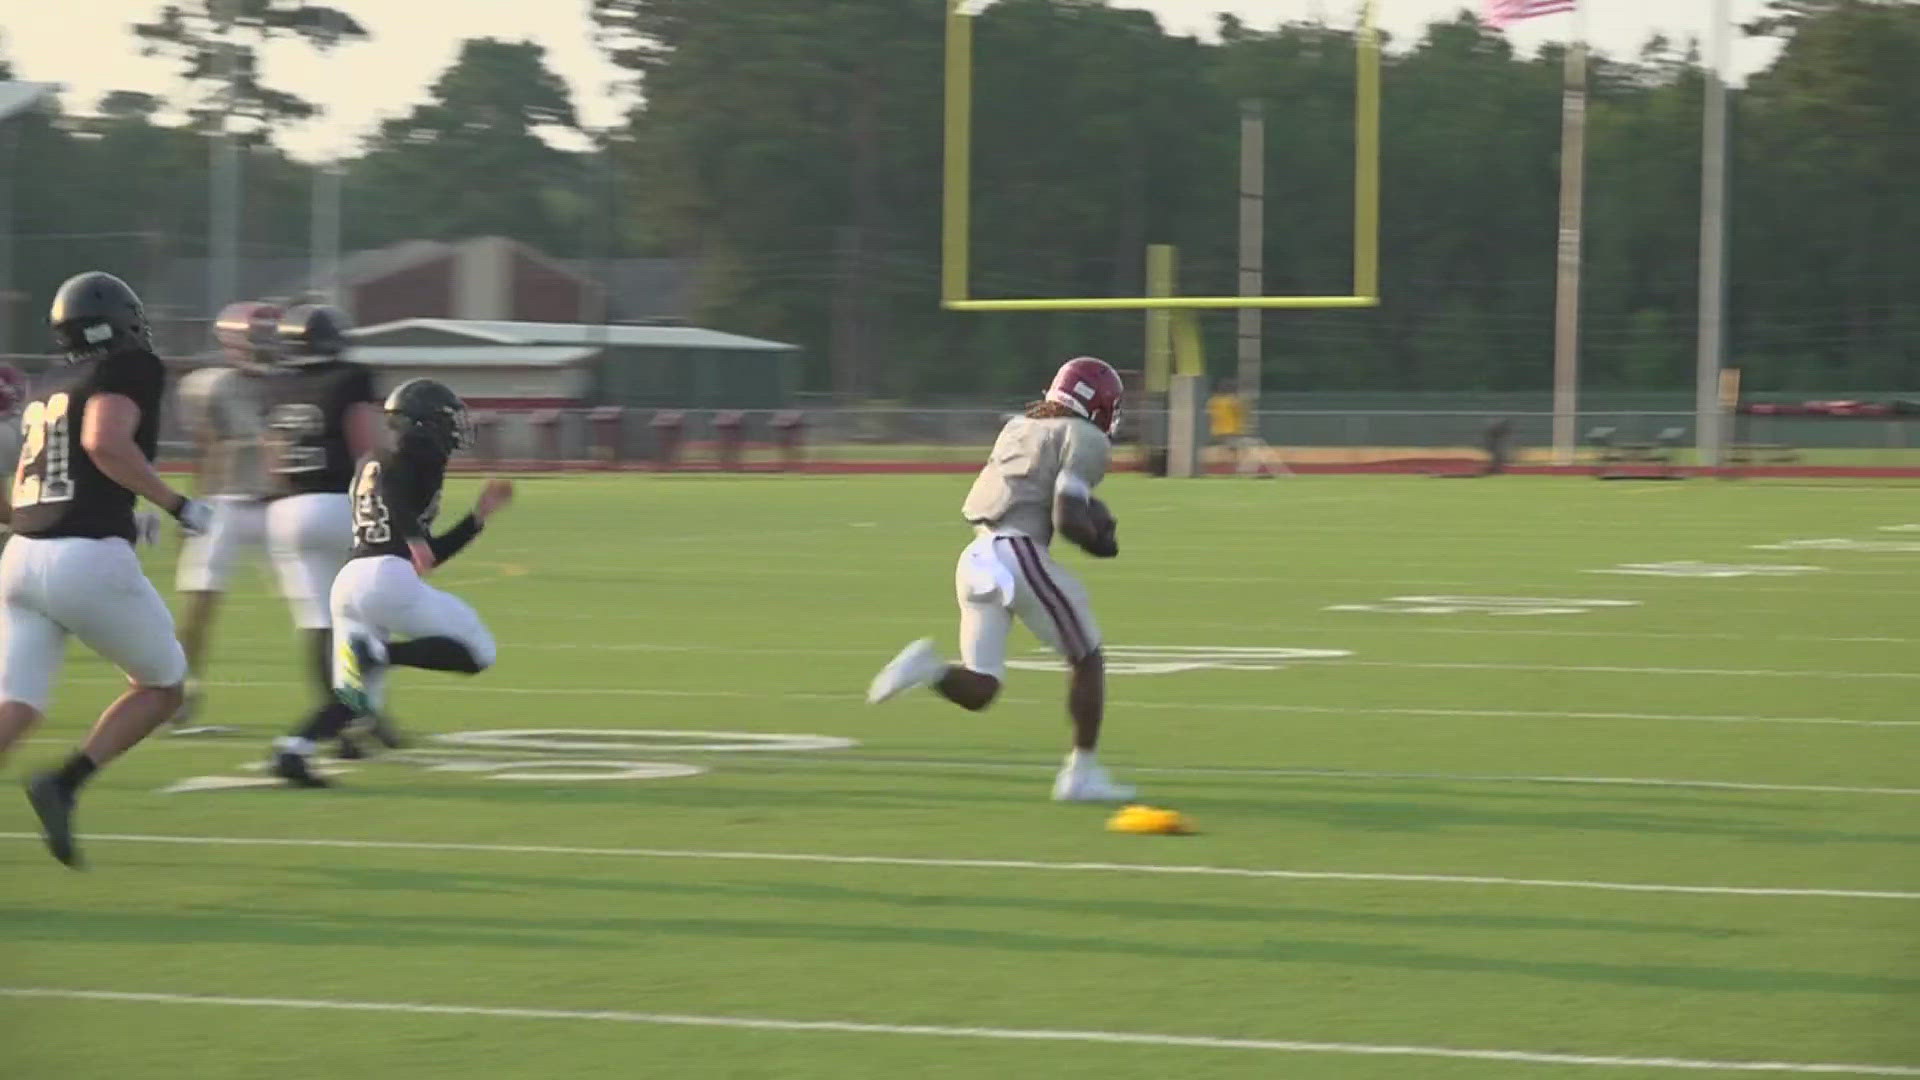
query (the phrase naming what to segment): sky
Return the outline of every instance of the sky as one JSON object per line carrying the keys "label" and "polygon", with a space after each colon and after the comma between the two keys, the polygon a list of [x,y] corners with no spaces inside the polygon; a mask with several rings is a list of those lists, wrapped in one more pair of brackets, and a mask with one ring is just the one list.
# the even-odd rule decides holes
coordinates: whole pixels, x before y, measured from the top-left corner
{"label": "sky", "polygon": [[[300,157],[318,159],[349,155],[372,127],[421,101],[434,78],[453,60],[462,39],[481,36],[537,41],[547,47],[550,65],[570,82],[584,125],[595,127],[614,125],[632,99],[620,89],[621,72],[607,63],[594,45],[587,0],[333,0],[371,30],[373,40],[322,55],[292,43],[273,47],[262,56],[264,80],[315,101],[328,110],[322,118],[279,133],[278,142]],[[68,111],[87,112],[104,92],[115,88],[176,96],[182,88],[171,64],[141,56],[130,24],[153,16],[164,0],[0,0],[0,46],[19,78],[64,84]],[[1581,16],[1558,15],[1520,24],[1509,32],[1522,51],[1574,36],[1576,18],[1585,18],[1588,37],[1599,50],[1631,56],[1653,32],[1679,39],[1705,36],[1712,0],[1610,0]],[[1170,31],[1211,37],[1216,12],[1231,11],[1256,28],[1306,18],[1352,22],[1352,0],[1113,0],[1114,6],[1149,9]],[[1426,22],[1452,16],[1462,0],[1380,0],[1380,24],[1402,42],[1413,39]],[[1772,56],[1771,44],[1734,38],[1731,66],[1739,77],[1765,66]],[[1736,23],[1759,13],[1764,0],[1729,0]],[[93,33],[75,35],[71,13],[75,2],[85,3]]]}

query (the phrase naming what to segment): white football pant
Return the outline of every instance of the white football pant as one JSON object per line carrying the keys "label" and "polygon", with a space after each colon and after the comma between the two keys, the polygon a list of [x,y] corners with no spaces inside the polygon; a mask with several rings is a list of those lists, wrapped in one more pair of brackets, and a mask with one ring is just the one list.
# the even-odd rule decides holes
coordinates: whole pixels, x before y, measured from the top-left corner
{"label": "white football pant", "polygon": [[1036,638],[1071,662],[1079,662],[1099,650],[1102,640],[1086,591],[1079,581],[1052,559],[1046,547],[1019,533],[980,536],[963,551],[956,569],[955,583],[960,612],[960,642],[962,661],[968,669],[999,678],[1005,676],[1007,639],[1016,616]]}
{"label": "white football pant", "polygon": [[214,495],[206,499],[213,513],[207,532],[188,537],[182,547],[176,570],[175,589],[179,592],[225,592],[234,567],[253,551],[265,552],[267,524],[267,503],[253,497],[234,495]]}
{"label": "white football pant", "polygon": [[301,629],[325,629],[331,626],[330,597],[335,579],[350,558],[353,542],[351,495],[329,492],[294,495],[270,502],[267,517],[267,541],[283,594],[288,602],[295,625]]}
{"label": "white football pant", "polygon": [[[474,608],[458,597],[429,586],[417,573],[409,560],[392,556],[352,559],[334,581],[330,599],[337,654],[349,635],[362,634],[384,643],[396,637],[405,638],[448,637],[463,644],[481,668],[492,667],[498,654],[493,636]],[[381,697],[370,685],[369,693],[377,702]]]}
{"label": "white football pant", "polygon": [[28,704],[44,713],[63,658],[68,635],[74,636],[125,674],[137,687],[156,688],[179,686],[187,676],[187,664],[168,607],[144,573],[132,546],[121,538],[36,538],[13,536],[0,555],[0,699]]}

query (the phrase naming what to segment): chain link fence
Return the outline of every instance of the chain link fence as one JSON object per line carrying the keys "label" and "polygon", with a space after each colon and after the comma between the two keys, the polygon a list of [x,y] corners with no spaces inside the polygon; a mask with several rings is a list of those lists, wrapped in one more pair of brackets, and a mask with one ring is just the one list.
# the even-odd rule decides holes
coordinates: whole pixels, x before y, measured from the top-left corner
{"label": "chain link fence", "polygon": [[[583,408],[475,412],[479,443],[471,459],[501,467],[532,469],[631,467],[790,469],[846,467],[957,467],[976,463],[1015,409],[961,408],[840,407],[817,402],[796,410],[719,411]],[[1503,425],[1510,460],[1524,464],[1550,460],[1552,415],[1539,409],[1349,408],[1290,408],[1262,410],[1251,417],[1258,435],[1291,463],[1349,465],[1483,458],[1496,425]],[[1772,464],[1920,467],[1920,416],[1741,415],[1733,419],[1730,442],[1737,453]],[[1694,418],[1690,412],[1651,408],[1586,411],[1579,416],[1580,460],[1598,461],[1602,445],[1662,447],[1681,461],[1691,460]],[[1128,412],[1115,449],[1118,467],[1139,467],[1148,459],[1140,433],[1165,430],[1165,418],[1139,408]],[[163,453],[172,462],[191,454],[171,407],[163,421]],[[58,361],[48,355],[0,355],[32,376]]]}

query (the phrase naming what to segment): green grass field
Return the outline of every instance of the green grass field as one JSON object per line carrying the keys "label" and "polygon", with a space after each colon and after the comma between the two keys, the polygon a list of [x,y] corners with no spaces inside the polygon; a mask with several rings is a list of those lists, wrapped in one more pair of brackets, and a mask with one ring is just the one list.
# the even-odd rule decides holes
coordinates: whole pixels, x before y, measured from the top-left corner
{"label": "green grass field", "polygon": [[[1019,1077],[1473,1078],[1734,1076],[1733,1063],[1774,1062],[1782,1073],[1920,1076],[1919,532],[1885,531],[1920,519],[1908,490],[1875,487],[1331,477],[1185,483],[1119,477],[1106,493],[1123,522],[1119,561],[1060,556],[1089,583],[1114,659],[1163,667],[1112,678],[1106,760],[1152,802],[1191,814],[1200,836],[1108,834],[1104,810],[1047,801],[1064,734],[1062,675],[1017,669],[998,708],[970,716],[922,694],[871,710],[860,699],[871,672],[912,636],[954,644],[951,578],[965,477],[527,479],[518,505],[441,577],[484,612],[502,643],[499,667],[470,681],[409,671],[396,677],[394,703],[424,751],[357,767],[331,793],[254,789],[161,793],[189,777],[242,777],[305,703],[284,607],[250,574],[218,633],[210,720],[246,729],[228,739],[155,738],[100,777],[81,808],[92,870],[70,874],[45,857],[22,799],[0,799],[0,1077],[158,1080]],[[571,751],[493,750],[423,737],[511,729],[806,734],[858,740],[845,749],[708,751],[637,733]],[[114,691],[108,670],[76,649],[50,725],[9,764],[11,778],[58,757]],[[1464,596],[1632,601],[1555,614],[1327,610],[1400,597]],[[1593,569],[1679,561],[1820,568],[1732,578],[1596,574]],[[697,764],[698,776],[569,780],[618,771],[609,761]],[[1280,663],[1218,647],[1347,650],[1350,656]],[[1861,550],[1753,546],[1832,537],[1873,542]]]}

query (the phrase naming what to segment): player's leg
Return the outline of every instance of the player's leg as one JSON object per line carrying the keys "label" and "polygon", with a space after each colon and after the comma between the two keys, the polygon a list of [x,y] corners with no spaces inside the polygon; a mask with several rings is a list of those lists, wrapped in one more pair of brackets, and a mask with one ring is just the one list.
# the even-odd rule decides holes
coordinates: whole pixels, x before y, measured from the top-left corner
{"label": "player's leg", "polygon": [[216,495],[208,500],[214,514],[207,532],[186,538],[176,569],[175,589],[183,598],[178,634],[187,659],[189,672],[183,705],[172,721],[176,734],[214,732],[215,728],[188,726],[200,710],[211,631],[234,567],[244,553],[264,543],[264,507],[255,500]]}
{"label": "player's leg", "polygon": [[66,632],[42,611],[34,594],[35,541],[14,539],[0,557],[0,760],[41,722],[64,654]]}
{"label": "player's leg", "polygon": [[394,615],[393,630],[407,638],[387,645],[386,664],[473,675],[492,667],[497,657],[497,647],[491,632],[472,605],[452,594],[435,589],[415,576],[413,586]]}
{"label": "player's leg", "polygon": [[41,774],[29,784],[29,796],[40,816],[50,850],[65,864],[77,866],[80,861],[71,834],[71,815],[81,787],[97,772],[164,724],[180,707],[187,668],[184,653],[174,634],[173,618],[163,599],[144,574],[131,546],[117,539],[64,541],[46,570],[45,597],[47,615],[126,675],[130,688],[105,710],[80,746],[59,769]]}
{"label": "player's leg", "polygon": [[1122,801],[1134,797],[1134,788],[1115,782],[1096,757],[1104,717],[1105,671],[1101,636],[1087,593],[1078,579],[1054,562],[1045,548],[1028,538],[1013,538],[1007,543],[1017,560],[1022,581],[1013,610],[1037,637],[1061,655],[1069,666],[1068,708],[1073,743],[1056,781],[1053,798],[1064,801]]}
{"label": "player's leg", "polygon": [[323,698],[331,699],[329,668],[331,633],[330,597],[333,582],[350,554],[351,522],[348,498],[329,494],[307,494],[278,500],[269,508],[267,525],[269,552],[295,627],[309,640],[308,657],[317,688]]}
{"label": "player's leg", "polygon": [[[352,708],[338,699],[333,690],[334,640],[330,600],[334,582],[351,553],[351,500],[343,493],[312,493],[283,499],[273,503],[268,516],[269,549],[294,622],[305,641],[306,658],[315,691],[314,703],[290,736],[276,742],[272,771],[299,786],[324,786],[304,763],[314,744],[339,740],[343,757],[360,757],[359,745],[344,734],[356,715]],[[289,743],[299,748],[298,761],[288,759]]]}
{"label": "player's leg", "polygon": [[[321,665],[330,670],[330,697],[336,708],[318,710],[293,732],[276,740],[270,771],[293,786],[310,788],[330,786],[328,781],[311,767],[310,759],[320,744],[335,739],[357,713],[367,711],[372,692],[360,681],[358,669],[341,658],[348,640],[377,640],[384,632],[370,620],[369,608],[377,603],[382,585],[376,572],[385,560],[358,560],[349,562],[336,577],[329,591],[328,616],[332,627],[330,655],[319,658]],[[352,700],[340,680],[352,676]]]}
{"label": "player's leg", "polygon": [[1007,608],[1014,586],[1011,568],[998,566],[994,538],[982,537],[962,551],[955,573],[956,598],[961,610],[960,636],[963,662],[951,665],[940,655],[931,639],[919,639],[906,646],[871,681],[866,699],[875,705],[912,689],[928,685],[948,700],[972,711],[984,710],[997,696],[1004,673],[1006,640],[1013,619]]}

